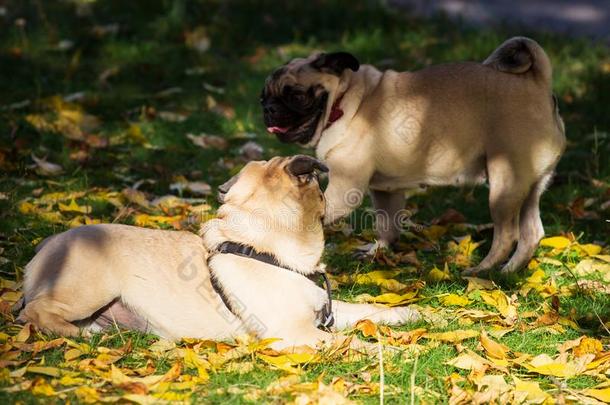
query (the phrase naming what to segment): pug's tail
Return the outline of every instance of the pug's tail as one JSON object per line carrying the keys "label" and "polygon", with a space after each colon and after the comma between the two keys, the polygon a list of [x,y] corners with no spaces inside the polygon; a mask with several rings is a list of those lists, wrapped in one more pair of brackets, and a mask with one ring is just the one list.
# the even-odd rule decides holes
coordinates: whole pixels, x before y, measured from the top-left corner
{"label": "pug's tail", "polygon": [[482,64],[491,67],[503,72],[517,74],[525,74],[529,73],[533,74],[534,78],[541,80],[546,84],[550,86],[552,78],[552,69],[550,61],[546,53],[540,45],[532,39],[524,37],[514,37],[507,40],[495,50]]}

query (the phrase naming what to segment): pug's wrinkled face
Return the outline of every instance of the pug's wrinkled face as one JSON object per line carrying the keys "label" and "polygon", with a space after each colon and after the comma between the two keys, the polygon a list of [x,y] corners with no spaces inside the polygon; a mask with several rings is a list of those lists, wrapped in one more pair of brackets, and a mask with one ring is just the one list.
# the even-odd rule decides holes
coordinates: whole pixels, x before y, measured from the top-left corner
{"label": "pug's wrinkled face", "polygon": [[313,157],[301,155],[290,157],[275,157],[268,161],[256,161],[250,162],[235,176],[218,188],[218,196],[221,203],[237,206],[244,210],[264,212],[274,215],[288,215],[300,218],[313,216],[320,220],[324,213],[324,197],[319,182],[318,171],[328,172],[328,167]]}
{"label": "pug's wrinkled face", "polygon": [[329,100],[329,96],[338,85],[340,77],[347,68],[356,72],[359,68],[359,62],[353,55],[344,52],[314,54],[305,59],[295,59],[274,71],[267,79],[261,94],[260,102],[262,106],[264,122],[269,132],[275,134],[280,141],[307,145],[323,130],[333,100]]}

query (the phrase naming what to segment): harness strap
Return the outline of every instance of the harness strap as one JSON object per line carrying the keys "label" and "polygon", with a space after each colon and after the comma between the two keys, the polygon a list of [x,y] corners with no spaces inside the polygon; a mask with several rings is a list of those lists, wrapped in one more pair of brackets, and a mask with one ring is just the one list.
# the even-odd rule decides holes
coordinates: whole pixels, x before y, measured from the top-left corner
{"label": "harness strap", "polygon": [[241,319],[234,308],[233,307],[224,291],[223,290],[220,284],[218,279],[212,274],[210,278],[210,280],[213,290],[218,294],[226,308],[236,317]]}
{"label": "harness strap", "polygon": [[[254,247],[230,241],[225,241],[219,245],[212,254],[216,253],[225,254],[232,254],[243,257],[252,259],[290,271],[297,273],[301,275],[301,273],[289,267],[282,265],[274,255],[267,253],[257,252]],[[320,275],[324,281],[324,285],[327,296],[327,301],[322,310],[322,318],[320,326],[326,328],[330,328],[335,322],[332,310],[332,294],[330,282],[325,272],[320,272],[313,275]],[[231,306],[230,302],[222,289],[218,280],[212,275],[211,280],[212,286],[230,312],[239,317]]]}
{"label": "harness strap", "polygon": [[323,315],[321,326],[328,329],[334,325],[335,321],[334,316],[332,310],[332,295],[330,282],[325,272],[321,272],[323,273],[319,273],[323,279],[327,296],[327,301],[323,309],[322,317]]}

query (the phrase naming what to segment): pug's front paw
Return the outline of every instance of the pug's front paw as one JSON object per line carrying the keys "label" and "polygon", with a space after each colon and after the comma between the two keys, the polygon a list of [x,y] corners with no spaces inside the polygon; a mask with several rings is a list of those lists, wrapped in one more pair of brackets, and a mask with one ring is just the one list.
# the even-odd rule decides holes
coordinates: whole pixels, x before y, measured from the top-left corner
{"label": "pug's front paw", "polygon": [[362,260],[374,260],[378,255],[390,250],[390,245],[383,241],[377,241],[373,243],[368,243],[357,247],[353,255],[355,259]]}
{"label": "pug's front paw", "polygon": [[391,309],[387,315],[387,319],[384,319],[384,323],[391,325],[402,325],[407,323],[411,323],[417,321],[421,319],[421,314],[417,309],[409,307],[396,307]]}

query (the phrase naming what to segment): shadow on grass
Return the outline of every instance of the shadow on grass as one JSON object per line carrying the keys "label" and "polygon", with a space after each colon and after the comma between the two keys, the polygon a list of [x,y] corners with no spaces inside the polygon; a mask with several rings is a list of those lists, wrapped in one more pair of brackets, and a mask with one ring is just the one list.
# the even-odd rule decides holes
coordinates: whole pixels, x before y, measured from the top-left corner
{"label": "shadow on grass", "polygon": [[[8,80],[0,80],[1,106],[29,99],[28,107],[0,109],[0,150],[15,166],[0,177],[0,186],[15,193],[10,204],[6,204],[4,232],[9,235],[22,226],[14,204],[37,187],[49,185],[29,169],[31,152],[64,165],[66,172],[52,187],[58,190],[75,178],[79,183],[120,189],[141,179],[151,178],[157,181],[150,191],[165,194],[175,175],[190,177],[196,171],[214,186],[229,176],[219,159],[234,157],[244,140],[233,135],[250,131],[265,148],[265,157],[298,152],[297,147],[282,145],[264,133],[258,99],[264,78],[273,68],[295,56],[303,56],[316,49],[352,51],[364,62],[398,70],[419,68],[430,64],[460,60],[482,60],[500,43],[511,35],[526,34],[538,40],[548,51],[555,66],[556,87],[571,144],[559,166],[557,180],[542,199],[543,220],[549,233],[573,231],[589,240],[607,240],[607,224],[600,220],[574,219],[565,207],[578,196],[603,198],[604,189],[591,188],[590,179],[610,180],[607,104],[610,100],[610,56],[606,48],[563,37],[511,31],[510,27],[482,30],[469,28],[444,19],[417,19],[388,9],[377,1],[317,1],[305,2],[243,1],[135,1],[99,0],[91,2],[44,2],[29,0],[9,4],[7,16],[0,20],[0,75]],[[102,149],[88,150],[91,156],[84,164],[71,160],[69,152],[80,147],[56,134],[35,131],[24,118],[42,109],[40,101],[52,95],[67,95],[84,91],[83,109],[102,118],[101,135],[111,138],[125,133],[135,122],[154,148],[148,148],[133,142],[124,142]],[[421,208],[414,219],[425,224],[451,206],[462,211],[471,223],[489,222],[486,189],[447,189],[437,189],[411,200]],[[184,135],[190,132],[219,134],[230,139],[229,151],[223,152],[194,148]],[[187,120],[179,123],[163,122],[142,112],[148,109],[188,112]],[[209,98],[232,107],[234,114],[222,116],[209,109]],[[169,88],[180,89],[174,96],[160,97],[158,93]],[[21,266],[28,260],[28,249],[15,256]],[[45,235],[49,229],[42,225],[33,227]],[[490,234],[479,235],[489,240]]]}

